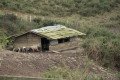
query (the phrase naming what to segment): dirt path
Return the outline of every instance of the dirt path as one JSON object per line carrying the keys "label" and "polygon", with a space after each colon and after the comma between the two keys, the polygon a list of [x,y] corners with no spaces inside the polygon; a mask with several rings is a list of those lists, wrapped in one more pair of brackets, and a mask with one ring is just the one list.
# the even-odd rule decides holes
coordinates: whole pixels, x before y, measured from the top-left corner
{"label": "dirt path", "polygon": [[[63,61],[64,62],[72,69],[74,69],[79,65],[77,64],[81,64],[80,69],[83,69],[85,66],[86,61],[84,57],[83,57],[81,53],[81,57],[82,58],[78,59],[78,52],[82,51],[81,49],[77,48],[76,49],[66,50],[68,51],[63,51],[60,53],[51,53],[53,52],[45,53],[29,53],[31,54],[25,53],[17,53],[9,51],[1,50],[0,53],[0,57],[2,60],[2,62],[0,68],[0,75],[4,75],[17,76],[22,76],[43,77],[42,74],[46,72],[50,71],[51,68],[57,68],[58,65],[62,65]],[[104,74],[105,77],[108,77],[109,80],[115,79],[115,76],[111,74],[110,74],[107,72],[101,67],[97,66],[94,64],[93,64],[90,69],[90,73],[94,73],[94,71],[95,69],[97,74],[98,73]]]}

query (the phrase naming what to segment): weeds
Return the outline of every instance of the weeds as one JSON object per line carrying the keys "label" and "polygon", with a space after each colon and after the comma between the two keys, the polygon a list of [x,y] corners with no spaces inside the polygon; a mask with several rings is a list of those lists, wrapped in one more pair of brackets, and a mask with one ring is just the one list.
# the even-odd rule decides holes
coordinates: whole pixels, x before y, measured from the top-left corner
{"label": "weeds", "polygon": [[102,75],[98,74],[97,75],[94,73],[95,74],[89,73],[89,69],[92,67],[93,63],[94,62],[89,61],[87,57],[85,59],[85,63],[87,64],[84,64],[85,67],[81,69],[80,66],[81,64],[78,65],[77,68],[76,68],[73,70],[69,69],[71,68],[65,64],[64,65],[63,67],[59,66],[57,69],[53,69],[49,72],[44,73],[44,76],[47,78],[61,78],[69,80],[103,80],[104,79]]}
{"label": "weeds", "polygon": [[116,76],[116,77],[120,79],[120,74],[119,72]]}

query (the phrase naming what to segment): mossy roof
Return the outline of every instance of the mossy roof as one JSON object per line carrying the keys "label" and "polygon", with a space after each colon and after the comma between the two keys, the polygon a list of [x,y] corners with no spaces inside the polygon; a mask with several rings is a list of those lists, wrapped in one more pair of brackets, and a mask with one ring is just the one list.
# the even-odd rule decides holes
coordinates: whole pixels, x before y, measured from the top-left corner
{"label": "mossy roof", "polygon": [[57,39],[71,37],[76,36],[80,36],[85,35],[85,34],[76,30],[69,28],[67,28],[63,26],[63,27],[51,29],[41,31],[42,28],[37,31],[36,30],[32,30],[32,32],[34,32],[38,34],[42,35],[50,39]]}
{"label": "mossy roof", "polygon": [[28,33],[32,33],[37,35],[40,36],[50,39],[58,39],[71,37],[80,36],[87,35],[83,33],[73,29],[65,27],[66,26],[59,25],[55,25],[57,26],[49,26],[37,29],[34,29],[32,30],[19,35],[14,35],[7,38],[7,39],[16,38],[20,36],[24,35]]}

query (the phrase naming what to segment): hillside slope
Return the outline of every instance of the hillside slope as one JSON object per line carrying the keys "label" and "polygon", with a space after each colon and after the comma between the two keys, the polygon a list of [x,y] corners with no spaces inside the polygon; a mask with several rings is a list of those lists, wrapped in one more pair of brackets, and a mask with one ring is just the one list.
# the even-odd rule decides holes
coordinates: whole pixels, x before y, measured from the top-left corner
{"label": "hillside slope", "polygon": [[[83,36],[83,41],[80,45],[84,50],[82,53],[86,54],[89,58],[95,61],[98,65],[111,69],[115,70],[120,71],[120,42],[120,0],[21,0],[1,0],[0,3],[0,46],[3,46],[8,42],[4,39],[7,37],[15,34],[19,34],[22,32],[24,32],[34,28],[39,28],[45,26],[57,24],[61,24],[66,26],[80,31],[87,34],[84,38]],[[44,68],[45,66],[45,71],[49,71],[49,67],[48,66],[46,67],[47,64],[51,64],[54,63],[54,65],[58,65],[56,61],[56,59],[50,58],[50,63],[45,62],[47,63],[43,64],[41,61],[40,63],[44,65],[41,69],[43,69],[43,71],[37,69],[41,65],[39,64],[34,64],[34,62],[39,60],[38,55],[40,57],[45,56],[46,59],[41,58],[44,62],[49,57],[48,54],[34,54],[36,55],[30,54],[18,54],[10,52],[5,51],[1,51],[0,53],[0,57],[4,58],[5,63],[2,63],[3,66],[1,71],[1,75],[10,74],[11,70],[15,71],[14,70],[13,67],[21,64],[22,61],[25,68],[25,70],[28,66],[28,71],[31,70],[31,67],[27,65],[26,64],[30,62],[30,65],[35,66],[34,69],[32,67],[33,74],[29,72],[27,72],[24,74],[20,70],[23,69],[19,66],[17,67],[21,69],[17,71],[20,72],[15,74],[14,73],[14,71],[12,75],[23,75],[29,76],[33,75],[34,76],[41,73],[42,71],[44,74]],[[68,59],[68,56],[71,56],[71,54],[72,53],[68,51],[70,55],[63,55],[62,58],[65,62],[69,64],[74,66],[74,68],[78,65],[73,63],[75,62],[70,63],[70,62],[65,60],[64,58]],[[32,22],[30,22],[26,21],[26,15],[28,16],[32,15],[32,17],[36,16],[36,18],[33,18]],[[6,73],[3,71],[7,69],[7,67],[4,68],[5,64],[6,65],[9,64],[8,67],[10,67]],[[27,57],[32,57],[34,59],[28,58],[27,62],[21,59],[25,58],[24,59]],[[60,65],[62,63],[60,58],[56,57],[58,58],[58,64],[60,61]],[[16,63],[16,55],[19,63],[20,60],[20,64]],[[8,13],[14,13],[15,15],[12,15]],[[15,64],[14,65],[11,61],[15,62]],[[81,63],[78,60],[77,63]],[[17,17],[16,15],[15,17],[16,13],[18,14]],[[38,58],[34,58],[33,56],[37,57]],[[72,58],[69,60],[73,61]],[[60,56],[61,55],[55,54],[56,55]],[[14,57],[12,60],[10,59]],[[112,78],[109,79],[113,79],[113,76]],[[35,59],[35,61],[32,60]],[[36,73],[33,72],[36,71]],[[20,16],[22,15],[23,17]]]}
{"label": "hillside slope", "polygon": [[[101,76],[103,79],[108,80],[117,80],[116,76],[114,75],[116,74],[112,74],[108,72],[103,68],[99,66],[98,66],[91,61],[87,60],[87,58],[81,54],[80,53],[81,57],[80,56],[78,60],[78,54],[75,53],[77,52],[81,52],[81,49],[77,48],[76,49],[67,51],[61,51],[63,52],[56,54],[58,53],[33,53],[29,54],[23,53],[18,53],[7,51],[0,51],[0,57],[2,60],[0,68],[0,75],[18,76],[39,77],[44,77],[44,73],[47,72],[51,71],[52,69],[56,69],[60,67],[60,66],[64,66],[64,62],[66,65],[66,66],[71,67],[69,68],[73,70],[73,71],[77,69],[79,64],[79,69],[85,71],[84,75],[81,75],[78,77],[82,79],[83,77],[84,76],[89,74],[89,76],[93,77],[97,76],[97,78]],[[87,69],[88,71],[85,70]]]}
{"label": "hillside slope", "polygon": [[21,0],[23,1],[17,0],[1,0],[0,3],[0,8],[4,10],[7,9],[7,10],[11,10],[23,12],[32,13],[37,15],[48,16],[70,16],[74,14],[76,14],[84,16],[93,16],[97,14],[102,14],[107,11],[108,12],[115,8],[120,2],[119,0],[51,0],[53,1],[49,0]]}

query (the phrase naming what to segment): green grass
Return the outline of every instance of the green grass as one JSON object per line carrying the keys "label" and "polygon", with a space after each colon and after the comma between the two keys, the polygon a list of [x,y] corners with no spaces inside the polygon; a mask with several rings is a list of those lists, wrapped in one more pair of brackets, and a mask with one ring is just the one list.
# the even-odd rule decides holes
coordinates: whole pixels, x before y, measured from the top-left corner
{"label": "green grass", "polygon": [[[71,70],[69,66],[67,66],[64,62],[63,65],[65,65],[61,67],[60,65],[56,68],[58,69],[53,69],[49,72],[44,73],[44,76],[47,78],[59,78],[63,79],[61,78],[68,80],[103,80],[106,78],[102,75],[100,74],[102,73],[96,72],[98,73],[93,72],[89,73],[91,72],[89,71],[92,67],[93,69],[93,62],[91,61],[86,57],[83,59],[85,60],[84,64],[80,64],[80,62],[78,66],[76,66],[78,67],[73,70]],[[81,66],[85,66],[83,68],[79,67]]]}
{"label": "green grass", "polygon": [[116,76],[116,77],[120,79],[120,74],[119,72]]}

